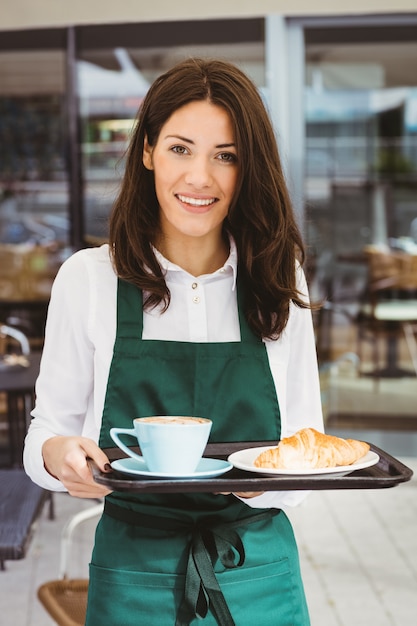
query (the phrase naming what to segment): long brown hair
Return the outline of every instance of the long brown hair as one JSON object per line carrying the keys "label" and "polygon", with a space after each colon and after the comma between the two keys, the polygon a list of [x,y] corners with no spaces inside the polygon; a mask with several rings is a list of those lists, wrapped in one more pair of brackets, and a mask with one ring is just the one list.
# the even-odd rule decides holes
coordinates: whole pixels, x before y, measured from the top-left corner
{"label": "long brown hair", "polygon": [[206,100],[225,109],[232,120],[238,159],[238,180],[235,193],[224,228],[237,241],[239,284],[243,286],[245,294],[245,315],[254,333],[259,337],[276,338],[283,330],[288,320],[290,301],[301,307],[308,306],[296,288],[296,260],[304,262],[304,249],[284,178],[273,128],[257,88],[247,76],[234,65],[226,61],[191,58],[180,63],[155,80],[150,88],[139,110],[136,126],[128,149],[124,179],[110,218],[110,244],[117,275],[148,292],[145,308],[151,308],[163,301],[167,307],[170,301],[170,293],[152,248],[159,226],[159,208],[156,196],[153,173],[144,167],[142,160],[145,136],[152,147],[156,144],[162,126],[176,110],[193,101]]}

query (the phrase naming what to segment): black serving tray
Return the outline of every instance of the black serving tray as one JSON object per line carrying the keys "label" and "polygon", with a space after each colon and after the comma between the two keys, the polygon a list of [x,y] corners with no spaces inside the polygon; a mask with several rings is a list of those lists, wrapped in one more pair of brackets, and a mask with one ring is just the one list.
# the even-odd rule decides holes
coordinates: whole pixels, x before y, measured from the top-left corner
{"label": "black serving tray", "polygon": [[[221,492],[304,490],[364,489],[389,488],[410,480],[413,474],[412,470],[395,458],[371,443],[371,450],[378,454],[380,458],[377,464],[368,468],[354,471],[347,475],[319,475],[305,476],[283,475],[263,475],[234,468],[217,478],[187,479],[160,479],[135,477],[113,471],[105,474],[91,461],[91,465],[95,481],[115,491],[132,493]],[[215,443],[207,445],[204,456],[212,458],[225,459],[232,453],[242,449],[261,446],[274,446],[277,442],[240,442],[238,443]],[[104,450],[110,461],[127,457],[118,447]],[[139,447],[131,447],[136,452],[140,452]]]}

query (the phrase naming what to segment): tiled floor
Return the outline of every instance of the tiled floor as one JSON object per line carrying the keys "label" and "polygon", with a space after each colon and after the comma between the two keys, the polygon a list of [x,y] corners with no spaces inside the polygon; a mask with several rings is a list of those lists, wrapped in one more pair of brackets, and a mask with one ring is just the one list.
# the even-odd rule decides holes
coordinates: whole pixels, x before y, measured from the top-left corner
{"label": "tiled floor", "polygon": [[[290,515],[299,544],[306,590],[313,626],[412,626],[417,624],[417,476],[410,481],[392,489],[318,492],[309,497],[306,502],[296,509]],[[417,459],[402,459],[417,473]]]}
{"label": "tiled floor", "polygon": [[[290,512],[299,545],[306,590],[311,613],[312,626],[414,626],[417,622],[417,476],[410,481],[391,489],[371,490],[315,492],[299,507]],[[36,592],[40,584],[58,576],[61,529],[69,517],[81,509],[92,506],[93,502],[74,499],[64,494],[55,494],[56,519],[50,522],[45,511],[41,517],[27,557],[21,561],[7,561],[7,570],[0,573],[0,623],[18,626],[53,626],[53,622],[37,599]],[[73,577],[87,577],[87,569],[96,519],[84,523],[75,532],[68,573]],[[417,457],[401,459],[417,473]]]}

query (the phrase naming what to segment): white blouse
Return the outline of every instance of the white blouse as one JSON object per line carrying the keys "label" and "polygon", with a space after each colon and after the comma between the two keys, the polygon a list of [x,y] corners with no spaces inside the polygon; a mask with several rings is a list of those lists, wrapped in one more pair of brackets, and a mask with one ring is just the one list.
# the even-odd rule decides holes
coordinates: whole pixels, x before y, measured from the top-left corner
{"label": "white blouse", "polygon": [[[77,252],[61,266],[52,289],[45,334],[45,341],[39,376],[36,385],[36,405],[32,413],[33,418],[25,441],[24,466],[32,480],[46,489],[64,491],[65,487],[45,470],[41,451],[44,441],[55,435],[82,435],[98,442],[108,377],[116,331],[117,278],[110,259],[108,245]],[[156,252],[159,261],[166,273],[166,281],[171,293],[171,304],[164,314],[158,308],[143,314],[143,339],[153,339],[204,342],[240,341],[240,332],[235,288],[237,265],[236,249],[232,240],[230,255],[224,266],[212,274],[194,277]],[[308,426],[323,430],[318,371],[311,312],[291,305],[289,322],[278,341],[265,341],[272,374],[280,406],[282,438]],[[244,501],[251,507],[296,505],[305,495],[297,492],[270,492]],[[300,291],[308,297],[304,274],[300,268],[298,275]]]}

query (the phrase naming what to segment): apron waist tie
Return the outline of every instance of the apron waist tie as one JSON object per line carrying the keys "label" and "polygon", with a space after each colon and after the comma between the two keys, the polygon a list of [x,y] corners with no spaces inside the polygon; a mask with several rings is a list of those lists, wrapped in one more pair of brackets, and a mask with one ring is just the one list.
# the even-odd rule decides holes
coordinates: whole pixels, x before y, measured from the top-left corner
{"label": "apron waist tie", "polygon": [[[269,519],[279,514],[281,510],[277,509],[266,510],[243,519],[222,523],[212,523],[208,520],[201,523],[187,522],[180,520],[151,516],[127,509],[116,505],[106,499],[103,512],[111,517],[129,524],[152,529],[191,532],[191,538],[185,580],[184,596],[178,611],[175,626],[188,626],[195,617],[204,619],[210,606],[218,624],[222,626],[236,626],[217,580],[213,567],[218,557],[224,567],[228,569],[243,566],[245,559],[245,551],[241,538],[235,529],[266,519]],[[236,552],[238,559],[236,563]]]}

